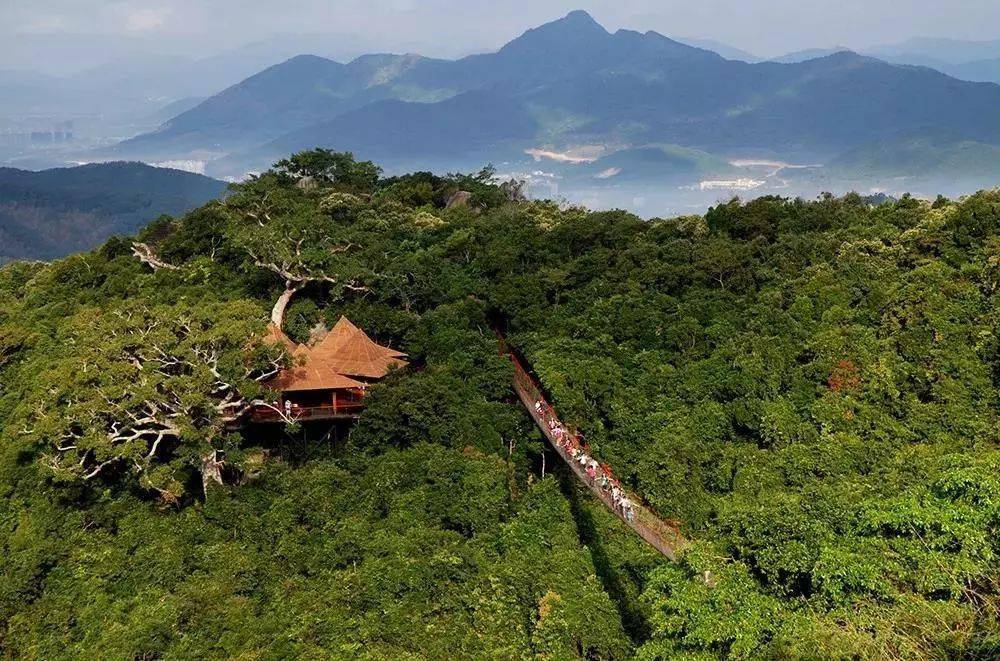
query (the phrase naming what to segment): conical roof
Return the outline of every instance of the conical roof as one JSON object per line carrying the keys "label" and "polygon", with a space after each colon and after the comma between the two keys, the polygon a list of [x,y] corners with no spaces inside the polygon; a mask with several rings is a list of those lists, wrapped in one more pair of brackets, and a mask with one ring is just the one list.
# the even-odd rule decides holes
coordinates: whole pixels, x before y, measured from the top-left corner
{"label": "conical roof", "polygon": [[363,332],[349,320],[345,316],[341,316],[337,322],[321,341],[314,346],[313,350],[318,352],[322,355],[335,352],[354,336]]}
{"label": "conical roof", "polygon": [[263,335],[263,342],[267,344],[277,345],[281,345],[285,347],[289,353],[294,353],[297,346],[285,333],[272,322],[268,324],[264,337]]}
{"label": "conical roof", "polygon": [[265,341],[284,345],[289,351],[294,364],[283,371],[268,383],[270,387],[287,392],[363,388],[365,384],[350,377],[375,379],[384,377],[392,368],[406,366],[405,354],[377,344],[345,317],[341,317],[325,338],[314,347],[295,343],[274,324],[269,325]]}
{"label": "conical roof", "polygon": [[403,367],[407,362],[401,359],[405,354],[377,344],[345,317],[341,317],[327,336],[310,351],[310,360],[318,361],[343,374],[367,378],[381,378],[387,375],[392,367]]}

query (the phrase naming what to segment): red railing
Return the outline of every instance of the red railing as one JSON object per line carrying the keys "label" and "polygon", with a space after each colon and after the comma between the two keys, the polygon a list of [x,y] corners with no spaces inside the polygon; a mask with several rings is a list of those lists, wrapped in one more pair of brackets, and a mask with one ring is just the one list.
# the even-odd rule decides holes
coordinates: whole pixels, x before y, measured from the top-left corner
{"label": "red railing", "polygon": [[356,417],[364,408],[364,402],[347,402],[334,406],[314,406],[310,407],[294,406],[287,410],[279,407],[259,406],[254,408],[251,413],[251,419],[256,422],[273,422],[302,421],[332,419],[347,417]]}
{"label": "red railing", "polygon": [[[497,332],[502,352],[509,357],[515,368],[514,388],[525,407],[554,449],[580,480],[620,519],[652,546],[668,558],[675,559],[677,553],[686,543],[677,526],[663,520],[647,507],[633,494],[621,489],[619,481],[607,467],[600,466],[592,478],[584,467],[572,455],[572,450],[581,451],[581,438],[578,432],[560,421],[554,408],[545,398],[537,381],[528,370],[522,361],[508,346],[501,333]],[[615,501],[611,486],[616,486],[631,502],[631,507],[625,510]]]}

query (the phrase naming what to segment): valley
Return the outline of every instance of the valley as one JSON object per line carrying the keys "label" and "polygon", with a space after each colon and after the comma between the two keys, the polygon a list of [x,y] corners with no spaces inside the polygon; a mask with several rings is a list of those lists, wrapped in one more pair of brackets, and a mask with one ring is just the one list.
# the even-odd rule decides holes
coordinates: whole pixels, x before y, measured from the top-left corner
{"label": "valley", "polygon": [[[927,68],[905,66],[838,49],[790,56],[778,61],[729,59],[651,31],[607,30],[585,12],[577,11],[526,32],[498,50],[454,60],[408,55],[363,55],[345,63],[305,53],[277,63],[201,100],[193,99],[156,127],[119,142],[111,140],[6,155],[8,161],[33,168],[74,160],[137,160],[177,167],[233,182],[265,169],[286,153],[320,146],[376,159],[391,173],[417,170],[474,171],[491,162],[503,173],[543,172],[565,200],[585,200],[601,208],[620,206],[645,213],[668,214],[682,208],[706,208],[719,194],[814,196],[821,192],[935,190],[954,196],[981,188],[1000,161],[1000,120],[992,109],[1000,105],[1000,85],[967,83]],[[655,199],[666,186],[684,200],[646,209],[626,202],[633,198]],[[923,131],[929,121],[935,125],[932,135]]]}

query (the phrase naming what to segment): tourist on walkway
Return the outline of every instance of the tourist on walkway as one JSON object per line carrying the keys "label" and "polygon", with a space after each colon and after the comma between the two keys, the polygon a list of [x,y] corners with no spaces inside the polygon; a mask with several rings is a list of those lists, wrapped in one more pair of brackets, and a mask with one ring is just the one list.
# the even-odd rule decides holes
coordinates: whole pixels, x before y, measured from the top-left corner
{"label": "tourist on walkway", "polygon": [[633,506],[631,502],[627,497],[623,497],[621,503],[622,513],[628,522],[632,522],[634,518],[634,513]]}

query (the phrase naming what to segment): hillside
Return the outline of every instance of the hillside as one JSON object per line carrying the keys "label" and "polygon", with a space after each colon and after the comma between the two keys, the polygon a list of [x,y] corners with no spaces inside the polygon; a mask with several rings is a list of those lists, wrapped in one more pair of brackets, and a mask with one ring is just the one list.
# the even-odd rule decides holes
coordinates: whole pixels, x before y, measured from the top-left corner
{"label": "hillside", "polygon": [[322,57],[302,55],[270,67],[224,90],[164,123],[158,130],[123,142],[117,150],[122,153],[165,156],[192,151],[224,154],[234,150],[247,149],[290,132],[303,129],[384,98],[404,100],[433,101],[453,93],[393,86],[393,81],[409,69],[423,62],[424,58],[404,56],[378,55],[363,56],[346,65]]}
{"label": "hillside", "polygon": [[[132,241],[115,237],[97,250],[49,263],[14,263],[0,270],[0,642],[11,657],[203,658],[207,657],[546,658],[993,658],[1000,649],[1000,421],[998,317],[1000,194],[987,190],[960,201],[902,199],[873,206],[859,196],[722,202],[703,216],[655,219],[526,201],[490,174],[380,176],[377,166],[337,153],[299,153],[198,210],[153,222],[136,236],[158,258],[156,270],[134,258]],[[285,348],[264,341],[269,309],[292,286],[297,286],[283,328],[297,343],[346,314],[380,344],[404,350],[411,364],[370,388],[366,408],[352,427],[232,428],[223,414],[275,396],[260,383],[291,360]],[[676,521],[691,544],[674,563],[653,552],[587,493],[556,458],[512,392],[513,365],[498,353],[494,324],[529,362],[563,420],[579,428],[591,452],[662,518]]]}
{"label": "hillside", "polygon": [[859,178],[874,180],[881,177],[900,176],[927,178],[942,172],[950,172],[966,180],[978,181],[980,185],[990,185],[996,178],[996,174],[1000,168],[1000,146],[969,140],[962,141],[953,135],[928,131],[915,134],[894,136],[884,140],[879,140],[847,152],[829,165],[844,174],[850,173]]}
{"label": "hillside", "polygon": [[705,178],[729,176],[738,176],[730,164],[722,159],[716,158],[707,153],[674,145],[652,144],[641,147],[622,149],[600,157],[592,162],[552,168],[569,181],[602,181],[614,186],[623,182],[657,185],[679,184]]}
{"label": "hillside", "polygon": [[992,58],[990,59],[973,61],[956,65],[946,65],[942,70],[955,77],[964,80],[983,82],[988,82],[1000,84],[1000,58]]}
{"label": "hillside", "polygon": [[254,160],[272,161],[274,155],[302,151],[304,145],[319,145],[331,143],[331,136],[340,136],[335,140],[341,148],[396,162],[411,160],[427,163],[478,163],[518,156],[517,150],[511,150],[511,142],[531,140],[537,130],[537,122],[523,106],[507,97],[486,92],[477,91],[464,93],[436,104],[388,101],[371,104],[325,123],[309,127],[274,140],[255,152]]}
{"label": "hillside", "polygon": [[320,120],[336,110],[325,108],[336,100],[338,88],[347,80],[344,65],[317,56],[299,56],[269,68],[209,98],[165,123],[156,133],[133,140],[140,146],[145,142],[154,143],[157,149],[224,149],[236,146],[248,146]]}
{"label": "hillside", "polygon": [[226,184],[206,177],[181,171],[156,168],[137,163],[116,162],[47,170],[36,172],[0,167],[0,262],[16,259],[50,259],[95,247],[113,234],[131,234],[160,215],[181,214],[218,196],[224,191]]}
{"label": "hillside", "polygon": [[[159,131],[122,143],[120,152],[139,156],[174,157],[195,153],[218,160],[209,164],[210,171],[230,175],[260,169],[289,151],[325,146],[369,155],[394,168],[434,164],[444,168],[480,160],[479,147],[487,143],[503,159],[528,162],[522,151],[531,147],[559,150],[594,144],[614,150],[666,143],[710,153],[718,158],[737,155],[814,163],[835,159],[845,152],[875,140],[934,127],[954,134],[957,140],[1000,145],[1000,119],[993,110],[1000,104],[1000,86],[960,81],[930,69],[893,64],[843,51],[804,61],[751,63],[731,60],[655,33],[624,30],[610,33],[580,10],[519,36],[494,53],[476,55],[453,61],[390,55],[364,57],[345,65],[313,57],[297,57],[248,79],[164,124]],[[459,140],[398,140],[399,127],[420,126],[428,135],[445,136],[457,122]],[[474,104],[455,103],[468,93],[487,96],[513,120],[503,122]]]}

